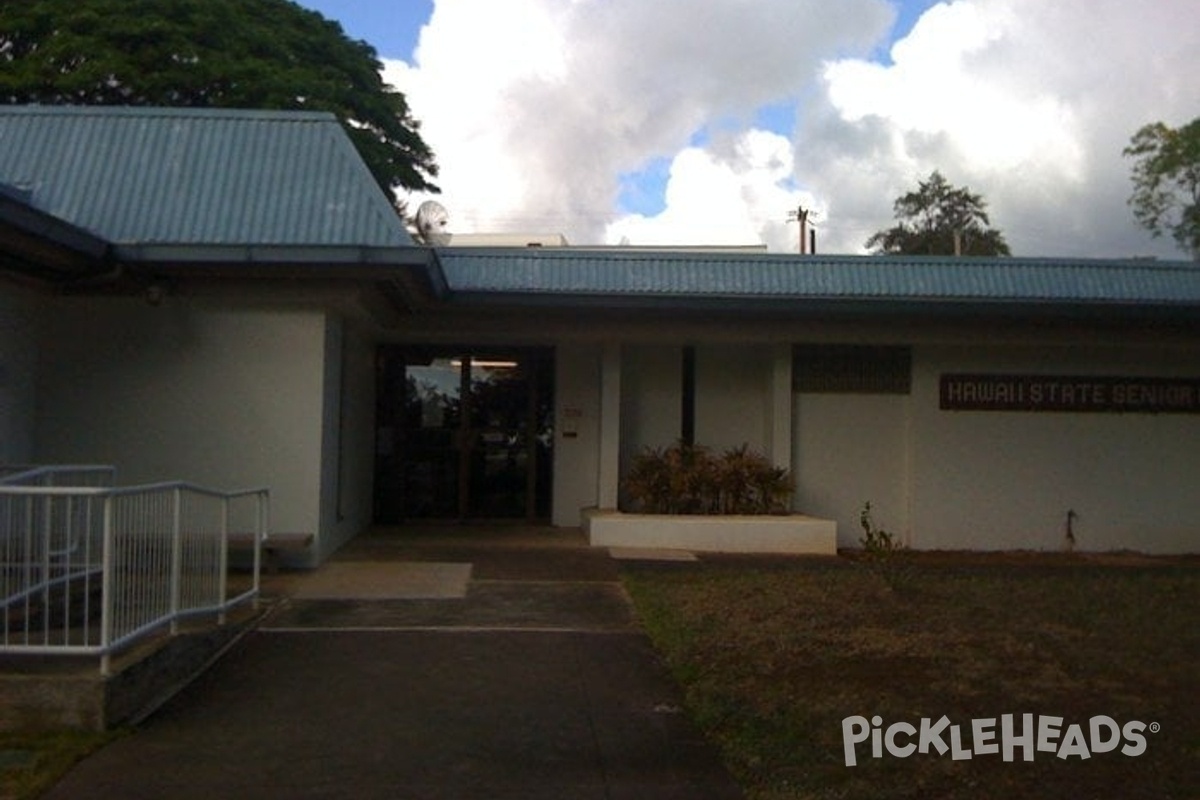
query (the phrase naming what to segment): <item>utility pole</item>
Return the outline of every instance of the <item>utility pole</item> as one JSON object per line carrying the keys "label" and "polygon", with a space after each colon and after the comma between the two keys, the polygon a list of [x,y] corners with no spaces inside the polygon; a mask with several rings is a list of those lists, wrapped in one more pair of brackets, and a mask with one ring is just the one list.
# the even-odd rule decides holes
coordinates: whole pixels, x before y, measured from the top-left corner
{"label": "utility pole", "polygon": [[[799,223],[799,232],[798,239],[800,256],[806,254],[809,241],[808,230],[808,221],[810,210],[805,209],[799,205],[795,211],[789,211],[788,222],[795,221]],[[815,242],[814,240],[812,250],[815,251]]]}

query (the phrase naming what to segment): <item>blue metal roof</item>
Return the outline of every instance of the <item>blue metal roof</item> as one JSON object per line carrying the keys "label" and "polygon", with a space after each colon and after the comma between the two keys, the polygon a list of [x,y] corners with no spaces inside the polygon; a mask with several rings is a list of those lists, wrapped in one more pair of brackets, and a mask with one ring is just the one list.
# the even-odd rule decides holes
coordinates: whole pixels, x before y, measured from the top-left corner
{"label": "blue metal roof", "polygon": [[751,301],[782,300],[934,302],[1200,306],[1200,266],[1193,263],[1122,260],[852,256],[795,256],[754,253],[721,253],[567,249],[531,249],[519,250],[447,248],[436,251],[451,295],[546,298],[623,298],[637,300],[704,300]]}
{"label": "blue metal roof", "polygon": [[1125,260],[807,256],[719,251],[674,251],[615,248],[417,248],[334,116],[327,113],[196,109],[0,106],[0,183],[6,210],[2,222],[32,233],[57,220],[64,224],[48,232],[111,244],[115,260],[150,263],[258,263],[420,267],[432,296],[454,302],[614,306],[640,305],[761,309],[772,306],[923,310],[963,306],[1007,309],[1072,307],[1166,309],[1192,320],[1200,317],[1200,266],[1193,263]]}
{"label": "blue metal roof", "polygon": [[66,279],[89,276],[110,268],[105,262],[110,248],[106,241],[70,224],[30,206],[26,194],[0,183],[0,269],[7,269],[36,278]]}
{"label": "blue metal roof", "polygon": [[403,225],[335,117],[326,113],[212,109],[0,106],[0,181],[20,190],[31,206],[118,245],[210,245],[318,247],[393,247],[413,245]]}

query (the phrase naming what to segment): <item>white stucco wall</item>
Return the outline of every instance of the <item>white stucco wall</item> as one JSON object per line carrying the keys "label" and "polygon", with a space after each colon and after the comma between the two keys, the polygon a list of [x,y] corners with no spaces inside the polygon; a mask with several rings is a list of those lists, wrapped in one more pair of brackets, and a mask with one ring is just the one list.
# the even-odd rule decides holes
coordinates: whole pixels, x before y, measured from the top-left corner
{"label": "white stucco wall", "polygon": [[[669,447],[681,438],[682,350],[680,346],[660,345],[626,345],[621,348],[620,459],[619,475],[626,476],[634,459],[647,448]],[[627,505],[626,493],[622,491],[619,495],[622,508]]]}
{"label": "white stucco wall", "polygon": [[555,438],[553,448],[553,473],[552,524],[561,527],[575,527],[581,525],[581,509],[596,506],[598,499],[600,420],[600,385],[601,347],[597,345],[565,344],[555,348]]}
{"label": "white stucco wall", "polygon": [[372,492],[374,465],[375,373],[375,341],[360,326],[331,315],[326,324],[324,361],[322,490],[319,553],[321,560],[372,524]]}
{"label": "white stucco wall", "polygon": [[[772,349],[767,346],[705,344],[695,347],[695,442],[719,451],[745,444],[762,453],[768,452],[769,415],[772,399]],[[622,471],[626,469],[634,456],[646,447],[665,447],[677,442],[681,434],[682,348],[678,346],[627,345],[622,348],[622,401],[621,405]]]}
{"label": "white stucco wall", "polygon": [[1196,376],[1197,353],[1157,349],[1098,350],[1085,348],[926,348],[914,350],[912,465],[912,544],[923,549],[1057,549],[1062,548],[1067,511],[1079,514],[1074,526],[1078,550],[1132,549],[1148,552],[1200,552],[1200,415],[1184,414],[940,411],[938,407],[939,376],[945,372],[1017,373],[1138,376]]}
{"label": "white stucco wall", "polygon": [[719,452],[747,444],[753,452],[769,453],[767,414],[770,408],[771,348],[764,346],[729,344],[705,344],[696,347],[695,390],[696,442]]}
{"label": "white stucco wall", "polygon": [[0,283],[0,464],[20,464],[32,462],[34,455],[35,368],[36,364],[35,315],[38,299],[34,294],[11,284]]}
{"label": "white stucco wall", "polygon": [[116,464],[120,483],[184,479],[221,489],[268,485],[272,491],[271,530],[317,532],[320,523],[323,383],[327,333],[324,313],[313,311],[226,310],[199,307],[171,298],[155,308],[138,299],[58,299],[46,306],[41,327],[35,458],[41,462],[99,462]]}
{"label": "white stucco wall", "polygon": [[859,511],[870,500],[876,526],[894,533],[916,549],[1057,550],[1063,548],[1067,511],[1075,510],[1076,549],[1092,551],[1127,549],[1155,553],[1200,552],[1200,416],[1189,414],[945,411],[939,409],[939,384],[942,373],[1150,376],[1195,376],[1196,353],[1159,348],[981,347],[924,346],[914,348],[912,395],[797,394],[794,399],[794,468],[797,487],[795,509],[839,521],[839,547],[857,547],[860,540]]}
{"label": "white stucco wall", "polygon": [[801,513],[838,521],[838,547],[858,547],[863,533],[859,517],[865,503],[870,502],[874,526],[909,540],[909,526],[907,497],[909,396],[882,394],[805,393],[793,395],[793,477],[796,489],[792,508]]}

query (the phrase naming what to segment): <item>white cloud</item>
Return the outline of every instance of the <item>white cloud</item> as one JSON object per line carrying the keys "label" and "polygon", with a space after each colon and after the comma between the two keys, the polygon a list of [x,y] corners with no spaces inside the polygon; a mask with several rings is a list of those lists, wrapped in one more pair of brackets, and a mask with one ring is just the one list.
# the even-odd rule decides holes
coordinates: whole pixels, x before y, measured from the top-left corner
{"label": "white cloud", "polygon": [[931,7],[908,37],[894,46],[890,66],[850,59],[830,62],[824,71],[825,103],[805,133],[826,157],[812,181],[830,196],[831,212],[840,222],[836,246],[849,251],[859,248],[868,234],[890,222],[890,201],[937,168],[953,183],[969,186],[989,201],[993,224],[1004,231],[1015,253],[1114,256],[1149,253],[1172,257],[1180,255],[1136,229],[1126,203],[1130,165],[1120,154],[1130,135],[1145,122],[1161,119],[1176,124],[1200,113],[1200,89],[1192,75],[1200,45],[1200,8],[1191,0],[1167,0],[1152,4],[1129,4],[1112,0],[961,0]]}
{"label": "white cloud", "polygon": [[[411,65],[389,63],[385,77],[405,92],[441,167],[442,202],[451,210],[451,224],[459,230],[557,230],[579,243],[598,243],[616,214],[621,175],[636,171],[655,158],[680,157],[686,164],[694,135],[703,130],[746,130],[756,110],[767,103],[792,100],[817,77],[822,59],[848,52],[867,52],[889,26],[893,12],[884,0],[845,0],[833,5],[812,0],[709,0],[705,3],[632,0],[523,0],[518,4],[439,0]],[[782,217],[787,205],[773,211]]]}
{"label": "white cloud", "polygon": [[707,148],[691,147],[680,152],[673,160],[667,184],[665,210],[654,216],[631,214],[620,218],[607,227],[605,242],[641,245],[699,244],[754,245],[766,242],[771,250],[795,250],[798,245],[796,225],[787,223],[787,211],[800,204],[821,214],[813,195],[789,187],[795,170],[793,149],[789,138],[767,131],[752,129]]}
{"label": "white cloud", "polygon": [[951,133],[967,166],[974,170],[1009,170],[1031,159],[1052,160],[1069,178],[1079,179],[1080,154],[1074,143],[1079,140],[1078,122],[1069,108],[1039,85],[1015,85],[974,65],[1011,34],[1016,24],[1011,6],[962,3],[935,6],[923,16],[911,34],[892,49],[893,67],[856,60],[833,62],[823,73],[832,105],[846,122],[857,122],[868,116],[881,116],[903,130],[926,134]]}
{"label": "white cloud", "polygon": [[[1154,242],[1134,225],[1127,206],[1129,163],[1120,153],[1132,133],[1146,121],[1186,122],[1200,113],[1200,85],[1193,76],[1200,45],[1200,8],[1194,0],[1164,0],[1143,4],[1101,0],[959,0],[930,7],[907,37],[893,45],[889,64],[867,58],[885,38],[894,15],[886,0],[780,0],[647,3],[643,0],[438,0],[412,65],[389,63],[386,77],[405,91],[443,170],[439,179],[455,230],[556,230],[577,243],[613,242],[702,244],[765,241],[775,250],[794,250],[796,229],[784,219],[799,203],[817,210],[823,252],[859,252],[869,234],[892,223],[892,200],[935,169],[986,197],[993,219],[1018,254],[1126,255],[1146,252],[1175,258],[1170,242]],[[662,213],[619,216],[620,177],[664,156],[671,164]],[[754,126],[755,111],[765,105],[796,104],[800,124],[790,140]]]}

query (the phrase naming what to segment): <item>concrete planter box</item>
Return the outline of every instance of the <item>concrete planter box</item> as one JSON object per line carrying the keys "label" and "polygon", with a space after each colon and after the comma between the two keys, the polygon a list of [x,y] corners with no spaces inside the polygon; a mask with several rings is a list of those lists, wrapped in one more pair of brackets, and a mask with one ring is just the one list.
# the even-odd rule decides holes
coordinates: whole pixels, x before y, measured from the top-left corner
{"label": "concrete planter box", "polygon": [[660,515],[632,514],[603,510],[590,510],[584,512],[584,527],[591,545],[601,547],[672,549],[709,552],[803,554],[837,555],[836,522],[802,515],[724,516]]}

